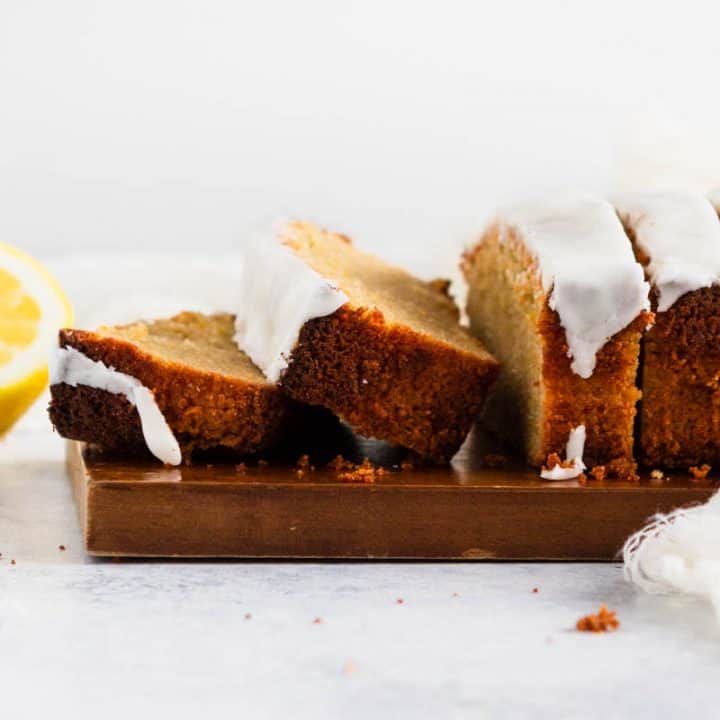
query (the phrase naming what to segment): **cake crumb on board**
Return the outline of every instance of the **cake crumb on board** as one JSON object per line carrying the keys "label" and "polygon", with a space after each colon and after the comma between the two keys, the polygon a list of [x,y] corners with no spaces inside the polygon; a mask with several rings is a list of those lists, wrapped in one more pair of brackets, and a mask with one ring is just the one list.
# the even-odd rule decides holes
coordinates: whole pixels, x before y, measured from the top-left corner
{"label": "cake crumb on board", "polygon": [[712,469],[710,465],[704,464],[700,466],[693,466],[689,467],[689,472],[693,479],[698,480],[706,479]]}
{"label": "cake crumb on board", "polygon": [[573,468],[574,464],[572,460],[562,460],[558,453],[550,453],[547,458],[542,468],[543,471],[550,471],[558,467],[565,469]]}
{"label": "cake crumb on board", "polygon": [[316,468],[311,464],[309,454],[304,454],[299,457],[297,461],[295,466],[294,471],[298,479],[302,479],[304,477],[309,473],[314,472]]}
{"label": "cake crumb on board", "polygon": [[365,483],[369,484],[374,483],[376,479],[385,475],[389,472],[385,468],[376,466],[366,457],[361,464],[351,466],[351,469],[347,469],[337,474],[337,478],[344,482]]}
{"label": "cake crumb on board", "polygon": [[483,460],[484,465],[492,469],[502,468],[506,466],[508,461],[507,457],[501,454],[491,453],[484,455]]}

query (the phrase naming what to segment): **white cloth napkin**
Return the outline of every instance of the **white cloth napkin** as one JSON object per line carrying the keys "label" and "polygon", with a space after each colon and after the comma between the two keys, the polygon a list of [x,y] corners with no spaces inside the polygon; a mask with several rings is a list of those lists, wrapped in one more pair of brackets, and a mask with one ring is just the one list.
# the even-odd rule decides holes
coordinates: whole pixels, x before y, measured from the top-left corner
{"label": "white cloth napkin", "polygon": [[627,579],[646,591],[652,593],[685,593],[705,598],[711,602],[720,622],[720,493],[716,493],[706,504],[676,510],[668,514],[656,514],[647,526],[629,538],[623,548],[624,571]]}

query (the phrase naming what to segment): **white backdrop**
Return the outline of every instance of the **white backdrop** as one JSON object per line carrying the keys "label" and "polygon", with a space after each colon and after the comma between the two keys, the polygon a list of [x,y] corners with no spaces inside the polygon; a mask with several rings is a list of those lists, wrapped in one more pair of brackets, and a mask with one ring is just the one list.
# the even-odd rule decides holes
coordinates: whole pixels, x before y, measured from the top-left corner
{"label": "white backdrop", "polygon": [[307,216],[353,235],[359,243],[427,274],[446,274],[455,267],[458,253],[491,208],[514,193],[543,186],[580,185],[601,191],[640,185],[690,185],[704,189],[720,182],[718,9],[712,0],[676,3],[617,1],[573,2],[525,0],[414,2],[318,0],[221,1],[127,0],[120,2],[0,0],[0,238],[47,258],[80,250],[231,253],[251,229],[279,214]]}

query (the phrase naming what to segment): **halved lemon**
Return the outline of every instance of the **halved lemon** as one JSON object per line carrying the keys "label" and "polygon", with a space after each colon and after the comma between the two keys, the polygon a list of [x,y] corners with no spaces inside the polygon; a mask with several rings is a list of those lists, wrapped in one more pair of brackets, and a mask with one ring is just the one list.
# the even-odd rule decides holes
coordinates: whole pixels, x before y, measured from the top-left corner
{"label": "halved lemon", "polygon": [[0,243],[0,438],[10,428],[41,394],[48,381],[48,358],[51,347],[56,343],[58,328],[72,324],[72,312],[71,305],[58,284],[38,262],[26,254],[4,243]]}

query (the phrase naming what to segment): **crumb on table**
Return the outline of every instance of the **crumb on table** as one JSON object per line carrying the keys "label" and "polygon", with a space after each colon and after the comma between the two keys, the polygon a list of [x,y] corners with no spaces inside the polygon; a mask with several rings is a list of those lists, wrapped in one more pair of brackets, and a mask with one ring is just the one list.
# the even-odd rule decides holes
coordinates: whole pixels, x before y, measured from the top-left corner
{"label": "crumb on table", "polygon": [[601,604],[598,612],[594,614],[590,614],[579,619],[576,624],[576,630],[583,632],[587,632],[598,633],[618,630],[620,624],[617,619],[616,612],[609,610],[605,604]]}
{"label": "crumb on table", "polygon": [[600,482],[604,480],[606,475],[606,467],[603,465],[597,465],[592,468],[589,472],[590,476],[595,480]]}

